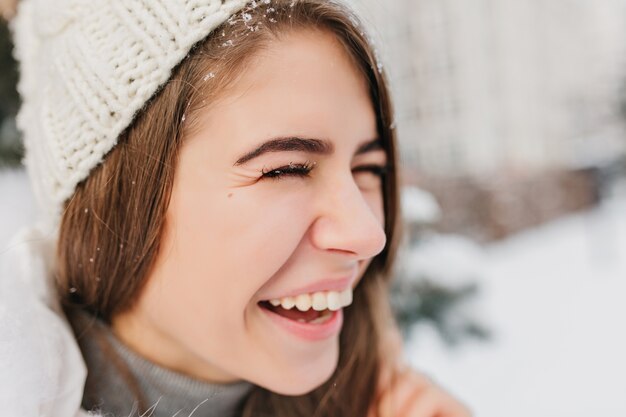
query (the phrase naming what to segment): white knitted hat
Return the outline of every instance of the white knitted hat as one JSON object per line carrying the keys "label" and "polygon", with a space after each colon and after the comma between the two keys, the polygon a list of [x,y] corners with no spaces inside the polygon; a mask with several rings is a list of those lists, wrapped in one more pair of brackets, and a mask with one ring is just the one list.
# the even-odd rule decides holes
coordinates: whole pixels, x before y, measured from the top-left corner
{"label": "white knitted hat", "polygon": [[246,0],[22,0],[11,26],[15,44],[15,55],[20,65],[20,79],[18,87],[23,103],[17,117],[17,124],[23,134],[26,153],[23,161],[29,172],[36,198],[43,209],[43,221],[55,226],[59,223],[63,202],[72,195],[77,184],[88,176],[89,172],[102,161],[104,156],[116,143],[119,134],[127,127],[144,104],[170,76],[173,68],[186,56],[193,45],[246,5]]}

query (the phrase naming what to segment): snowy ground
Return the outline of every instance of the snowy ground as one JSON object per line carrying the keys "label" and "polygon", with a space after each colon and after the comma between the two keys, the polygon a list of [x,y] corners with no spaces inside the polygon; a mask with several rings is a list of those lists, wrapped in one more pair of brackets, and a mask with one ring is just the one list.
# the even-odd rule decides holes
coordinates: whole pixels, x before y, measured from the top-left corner
{"label": "snowy ground", "polygon": [[455,349],[445,347],[432,327],[422,324],[416,327],[407,344],[407,352],[411,363],[462,399],[479,417],[551,417],[626,416],[626,215],[626,197],[622,195],[609,200],[593,211],[567,217],[486,248],[487,259],[482,290],[481,310],[495,336],[490,343],[470,342]]}
{"label": "snowy ground", "polygon": [[[495,336],[491,343],[469,342],[452,350],[443,344],[433,328],[424,324],[417,326],[407,345],[407,352],[412,364],[425,372],[470,406],[476,417],[621,417],[626,416],[626,301],[626,197],[623,193],[593,211],[564,218],[542,227],[519,235],[486,249],[487,259],[482,282],[481,312]],[[33,217],[33,202],[28,182],[22,172],[0,171],[0,255],[10,236]]]}
{"label": "snowy ground", "polygon": [[4,169],[0,171],[0,255],[6,248],[7,242],[20,227],[27,224],[33,219],[35,214],[34,207],[34,200],[28,179],[23,171]]}

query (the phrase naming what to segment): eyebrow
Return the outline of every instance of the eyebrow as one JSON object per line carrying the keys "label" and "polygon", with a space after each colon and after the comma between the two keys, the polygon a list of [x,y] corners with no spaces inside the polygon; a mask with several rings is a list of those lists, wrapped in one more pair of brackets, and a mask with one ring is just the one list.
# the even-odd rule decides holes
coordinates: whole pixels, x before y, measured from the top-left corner
{"label": "eyebrow", "polygon": [[[320,139],[293,137],[286,137],[282,138],[274,138],[263,143],[255,149],[243,155],[235,162],[235,166],[244,164],[266,153],[273,152],[298,151],[325,156],[330,155],[334,152],[334,144],[328,140]],[[382,141],[379,137],[360,144],[355,152],[355,156],[376,150],[384,149]]]}

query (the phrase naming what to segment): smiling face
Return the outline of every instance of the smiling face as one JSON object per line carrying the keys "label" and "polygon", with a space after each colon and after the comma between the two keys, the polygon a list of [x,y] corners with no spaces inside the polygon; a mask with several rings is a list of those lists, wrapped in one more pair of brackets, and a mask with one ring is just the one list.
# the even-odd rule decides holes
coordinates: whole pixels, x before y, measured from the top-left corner
{"label": "smiling face", "polygon": [[[232,382],[244,379],[282,395],[303,395],[325,382],[334,372],[339,356],[339,330],[311,337],[289,330],[258,303],[302,292],[313,292],[311,285],[321,284],[320,289],[356,288],[372,258],[382,251],[386,242],[381,178],[363,166],[384,166],[387,161],[385,151],[377,145],[376,117],[366,82],[341,45],[329,32],[298,30],[275,39],[252,60],[243,74],[221,98],[199,113],[193,132],[187,137],[180,151],[160,252],[135,308],[112,319],[112,327],[117,336],[144,356],[164,366],[212,382]],[[303,169],[302,164],[312,168],[308,175],[298,175],[289,169]],[[341,321],[340,309],[334,319]]]}

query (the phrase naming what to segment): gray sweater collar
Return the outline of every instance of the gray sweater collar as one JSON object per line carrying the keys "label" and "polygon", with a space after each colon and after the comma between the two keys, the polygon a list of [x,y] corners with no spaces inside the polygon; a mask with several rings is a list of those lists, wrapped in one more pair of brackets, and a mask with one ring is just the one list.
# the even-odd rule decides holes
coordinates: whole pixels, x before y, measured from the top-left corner
{"label": "gray sweater collar", "polygon": [[[113,334],[109,326],[86,313],[80,312],[76,317],[79,324],[78,339],[88,370],[82,406],[88,410],[96,409],[103,413],[111,413],[115,416],[126,417],[138,416],[137,404],[132,388],[123,376],[123,372],[111,361],[105,351],[108,347],[99,341],[105,339],[112,350],[129,371],[145,398],[146,406],[151,408],[146,415],[154,417],[237,417],[244,399],[253,387],[251,383],[244,381],[228,384],[219,384],[209,383],[160,366],[141,356],[123,343]],[[104,336],[99,338],[97,332]]]}

